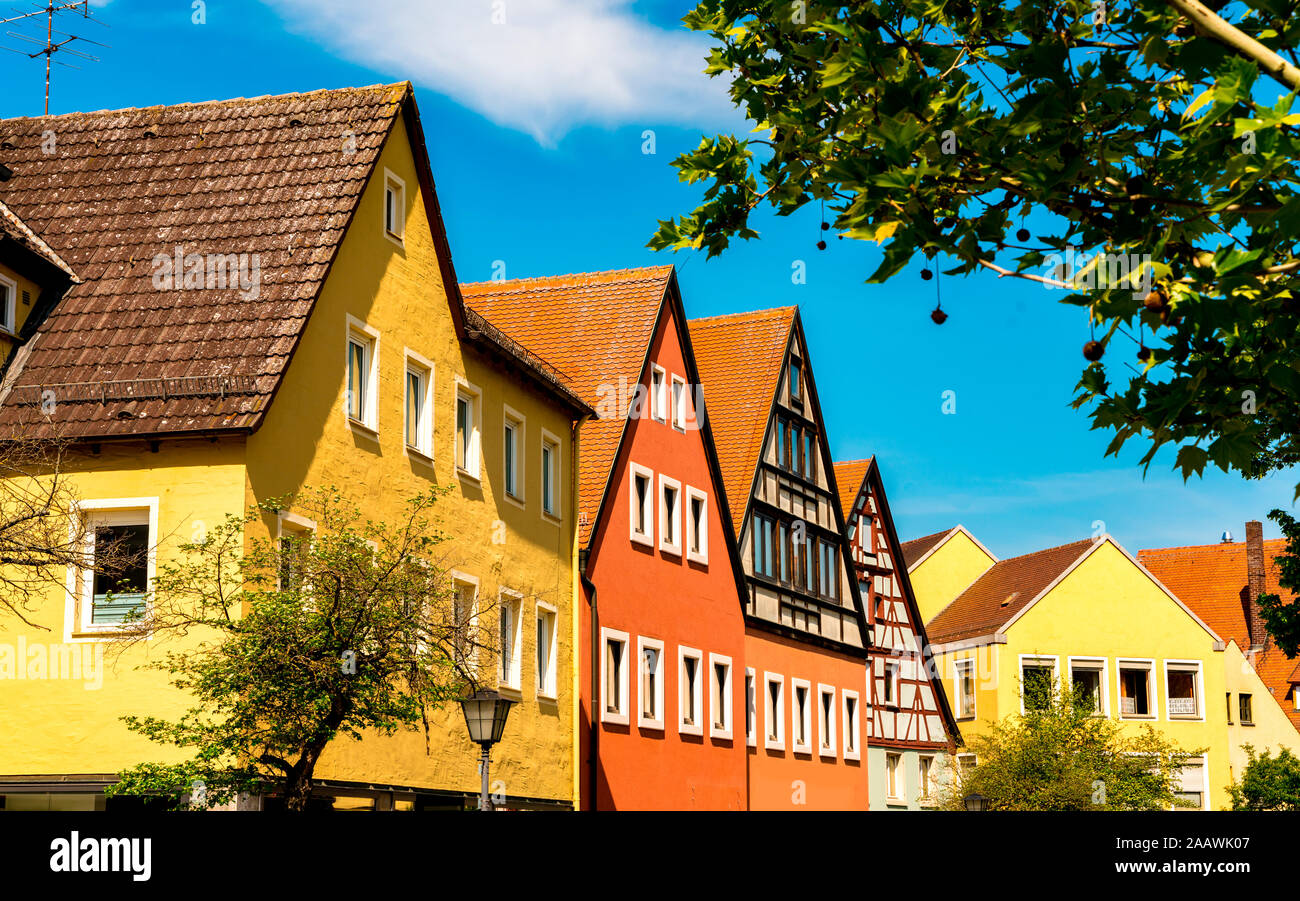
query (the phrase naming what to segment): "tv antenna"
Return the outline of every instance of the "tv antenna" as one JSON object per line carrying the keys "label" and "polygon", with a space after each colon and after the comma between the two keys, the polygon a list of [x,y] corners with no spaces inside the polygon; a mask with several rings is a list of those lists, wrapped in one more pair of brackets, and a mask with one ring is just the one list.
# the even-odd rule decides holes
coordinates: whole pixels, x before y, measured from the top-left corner
{"label": "tv antenna", "polygon": [[[46,39],[41,41],[15,31],[6,32],[8,37],[38,45],[40,49],[31,51],[0,45],[0,49],[8,50],[34,59],[39,56],[45,56],[45,115],[49,116],[49,101],[52,63],[74,69],[81,67],[53,60],[55,52],[59,52],[92,62],[100,62],[99,58],[67,46],[76,40],[106,48],[110,46],[90,39],[52,28],[57,14],[80,11],[84,20],[93,22],[104,27],[108,26],[90,14],[88,1],[57,3],[52,0],[45,0],[45,4],[35,4],[36,8],[27,12],[14,8],[15,15],[0,20],[0,25],[27,20],[42,15],[47,19]],[[61,36],[62,40],[56,40],[55,35]]]}

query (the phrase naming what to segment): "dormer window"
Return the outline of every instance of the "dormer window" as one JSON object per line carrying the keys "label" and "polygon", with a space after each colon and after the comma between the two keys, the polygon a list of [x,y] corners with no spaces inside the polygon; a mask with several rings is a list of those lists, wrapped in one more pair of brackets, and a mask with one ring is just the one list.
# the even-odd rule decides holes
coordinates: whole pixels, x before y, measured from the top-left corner
{"label": "dormer window", "polygon": [[16,332],[16,319],[15,300],[17,292],[15,283],[0,275],[0,330],[12,333]]}

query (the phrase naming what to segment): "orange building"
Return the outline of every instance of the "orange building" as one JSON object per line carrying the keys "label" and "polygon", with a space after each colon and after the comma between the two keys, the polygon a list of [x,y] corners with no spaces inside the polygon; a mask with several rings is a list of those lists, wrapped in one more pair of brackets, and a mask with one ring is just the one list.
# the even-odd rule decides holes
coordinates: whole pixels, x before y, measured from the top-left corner
{"label": "orange building", "polygon": [[708,423],[699,414],[699,379],[673,268],[652,268],[466,285],[461,288],[469,307],[559,369],[598,413],[582,430],[579,458],[579,565],[582,597],[575,602],[578,613],[579,774],[583,809],[745,809],[748,803],[743,694],[746,643],[734,533]]}
{"label": "orange building", "polygon": [[867,809],[869,800],[864,722],[870,716],[866,672],[870,635],[860,596],[806,342],[796,307],[691,321],[690,327],[744,571],[745,741],[748,748],[750,809]]}

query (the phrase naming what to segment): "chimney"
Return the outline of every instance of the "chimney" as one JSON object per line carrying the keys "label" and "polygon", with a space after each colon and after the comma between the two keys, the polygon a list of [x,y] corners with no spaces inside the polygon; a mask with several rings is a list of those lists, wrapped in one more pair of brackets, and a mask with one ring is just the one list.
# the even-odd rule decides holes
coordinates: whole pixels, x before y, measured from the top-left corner
{"label": "chimney", "polygon": [[1247,591],[1247,619],[1252,650],[1262,650],[1265,643],[1266,633],[1258,599],[1265,591],[1265,562],[1262,532],[1262,523],[1258,521],[1250,521],[1245,524],[1246,536]]}

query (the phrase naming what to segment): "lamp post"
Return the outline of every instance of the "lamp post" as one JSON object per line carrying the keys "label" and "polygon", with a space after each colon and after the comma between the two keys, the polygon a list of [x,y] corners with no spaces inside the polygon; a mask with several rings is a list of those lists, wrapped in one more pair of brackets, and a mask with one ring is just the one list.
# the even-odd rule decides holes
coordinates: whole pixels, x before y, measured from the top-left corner
{"label": "lamp post", "polygon": [[968,812],[986,812],[989,808],[989,799],[977,793],[966,796],[963,800],[965,808]]}
{"label": "lamp post", "polygon": [[460,701],[471,741],[480,745],[482,750],[481,761],[481,787],[479,811],[492,811],[489,799],[489,759],[491,746],[501,740],[510,708],[514,702],[494,691],[480,690]]}

